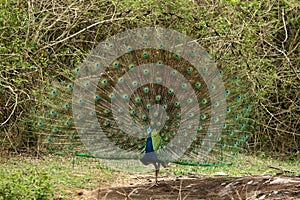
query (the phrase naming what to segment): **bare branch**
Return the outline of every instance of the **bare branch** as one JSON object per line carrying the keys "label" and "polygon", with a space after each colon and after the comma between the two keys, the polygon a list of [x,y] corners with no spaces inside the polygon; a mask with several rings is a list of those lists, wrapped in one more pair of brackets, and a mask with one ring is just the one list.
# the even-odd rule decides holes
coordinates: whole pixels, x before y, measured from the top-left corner
{"label": "bare branch", "polygon": [[4,122],[0,124],[0,127],[6,124],[10,119],[14,113],[18,104],[18,94],[14,92],[14,89],[13,91],[12,87],[0,84],[2,85],[0,86],[2,86],[9,89],[15,96],[15,101],[13,109],[9,116]]}
{"label": "bare branch", "polygon": [[116,19],[111,19],[105,20],[98,22],[95,23],[75,33],[71,35],[70,36],[63,39],[55,42],[44,47],[42,49],[48,48],[58,44],[67,40],[78,35],[83,32],[91,28],[100,24],[107,23],[105,22],[110,22],[125,19],[123,18],[114,18]]}

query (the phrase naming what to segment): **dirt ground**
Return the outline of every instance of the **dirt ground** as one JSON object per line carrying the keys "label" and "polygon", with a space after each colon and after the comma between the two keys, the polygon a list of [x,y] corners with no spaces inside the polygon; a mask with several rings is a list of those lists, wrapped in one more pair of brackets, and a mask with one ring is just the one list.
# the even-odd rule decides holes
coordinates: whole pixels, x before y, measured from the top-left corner
{"label": "dirt ground", "polygon": [[230,199],[265,200],[283,200],[300,199],[300,175],[288,176],[278,176],[259,175],[255,176],[235,177],[184,177],[172,178],[164,177],[159,179],[159,184],[157,187],[153,182],[153,177],[133,177],[128,180],[128,186],[118,186],[107,188],[94,188],[76,191],[74,195],[74,199],[81,199],[92,200],[99,199],[116,200],[129,199],[136,200],[157,199],[172,200],[176,199],[181,200],[199,199],[212,200],[225,199],[232,200]]}

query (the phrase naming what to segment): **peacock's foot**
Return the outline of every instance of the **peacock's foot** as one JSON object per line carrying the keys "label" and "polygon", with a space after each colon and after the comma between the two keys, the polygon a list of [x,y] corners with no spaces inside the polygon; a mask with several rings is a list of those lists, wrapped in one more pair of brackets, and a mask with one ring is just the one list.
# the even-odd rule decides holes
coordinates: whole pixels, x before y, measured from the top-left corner
{"label": "peacock's foot", "polygon": [[163,163],[162,162],[162,166],[165,168],[168,167],[169,163],[167,162]]}
{"label": "peacock's foot", "polygon": [[158,187],[159,185],[158,181],[157,183],[156,181],[155,183],[148,187],[147,190],[153,188],[154,187]]}

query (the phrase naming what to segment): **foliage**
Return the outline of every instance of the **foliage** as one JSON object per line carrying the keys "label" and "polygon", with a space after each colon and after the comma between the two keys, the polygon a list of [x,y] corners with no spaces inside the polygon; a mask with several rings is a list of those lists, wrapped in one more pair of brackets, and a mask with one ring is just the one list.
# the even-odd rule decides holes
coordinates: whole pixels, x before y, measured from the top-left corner
{"label": "foliage", "polygon": [[52,199],[52,197],[54,192],[52,183],[49,181],[50,177],[45,171],[39,171],[34,168],[29,168],[12,172],[9,171],[9,169],[1,168],[0,179],[0,199],[8,199],[12,200],[16,199],[35,199],[37,200]]}
{"label": "foliage", "polygon": [[187,1],[183,0],[171,1],[137,1],[133,0],[115,1],[94,0],[90,1],[37,1],[14,0],[0,2],[0,61],[0,145],[12,151],[31,150],[40,151],[40,140],[33,131],[35,125],[30,116],[38,110],[43,109],[39,103],[46,88],[71,76],[82,61],[99,42],[115,34],[131,28],[156,26],[174,29],[195,38],[204,47],[208,49],[220,68],[234,71],[240,71],[244,80],[253,84],[249,89],[255,96],[251,119],[253,123],[253,136],[249,141],[249,148],[254,151],[280,152],[295,156],[299,151],[300,137],[300,102],[300,68],[299,64],[300,44],[299,33],[300,19],[299,15],[300,9],[299,1],[291,0],[281,0],[253,1],[241,0],[206,2],[208,1]]}
{"label": "foliage", "polygon": [[5,199],[38,199],[39,196],[42,199],[70,199],[64,197],[70,195],[71,190],[82,188],[90,188],[99,186],[104,187],[111,185],[115,181],[123,179],[125,175],[118,172],[116,172],[104,167],[98,159],[77,158],[73,161],[72,157],[52,155],[47,156],[47,159],[43,159],[34,157],[18,156],[13,155],[8,158],[0,158],[0,199],[4,198]]}

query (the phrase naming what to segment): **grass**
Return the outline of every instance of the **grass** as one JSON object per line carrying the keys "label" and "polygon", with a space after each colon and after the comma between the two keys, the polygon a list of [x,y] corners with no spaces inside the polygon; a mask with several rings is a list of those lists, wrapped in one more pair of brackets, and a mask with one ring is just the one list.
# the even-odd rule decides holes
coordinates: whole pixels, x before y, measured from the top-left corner
{"label": "grass", "polygon": [[39,171],[45,171],[49,176],[49,181],[54,185],[55,195],[65,199],[76,189],[83,188],[89,188],[99,186],[100,183],[102,187],[103,186],[108,186],[112,184],[114,179],[114,175],[118,172],[114,172],[108,168],[104,167],[93,159],[81,158],[76,158],[74,169],[72,163],[72,158],[65,157],[59,156],[54,156],[50,155],[42,159],[38,159],[30,157],[22,157],[18,156],[7,159],[2,159],[0,166],[3,169],[12,174],[21,171],[26,171],[26,169],[30,167]]}
{"label": "grass", "polygon": [[[200,175],[217,175],[220,171],[229,176],[244,176],[260,174],[264,174],[275,175],[283,173],[284,174],[290,174],[286,171],[290,171],[296,174],[300,174],[300,161],[298,160],[285,161],[277,160],[270,158],[263,158],[255,156],[245,155],[240,155],[236,160],[236,161],[233,165],[226,167],[204,167],[182,166],[177,166],[170,170],[165,168],[164,172],[169,173],[176,175],[185,175],[189,174]],[[275,169],[269,166],[272,166],[279,169]]]}
{"label": "grass", "polygon": [[[126,177],[128,181],[129,173],[112,170],[103,166],[97,159],[76,157],[74,169],[72,163],[72,158],[60,156],[50,155],[39,159],[28,157],[15,156],[8,158],[1,158],[0,168],[11,174],[16,172],[23,171],[29,168],[38,171],[42,171],[48,173],[49,180],[54,187],[55,198],[56,197],[63,199],[72,199],[71,194],[75,191],[79,189],[99,187],[107,187],[123,184],[127,184]],[[289,171],[293,171],[297,174],[300,174],[300,164],[299,160],[289,161],[282,161],[269,158],[261,158],[253,156],[247,156],[243,155],[238,157],[237,161],[232,166],[226,167],[203,167],[181,166],[173,164],[166,168],[162,169],[161,176],[183,176],[191,174],[198,176],[205,174],[206,175],[214,175],[221,172],[230,176],[241,176],[259,174],[266,174],[275,175],[282,172],[280,170],[269,167],[274,166]],[[155,175],[151,171],[150,175]]]}

